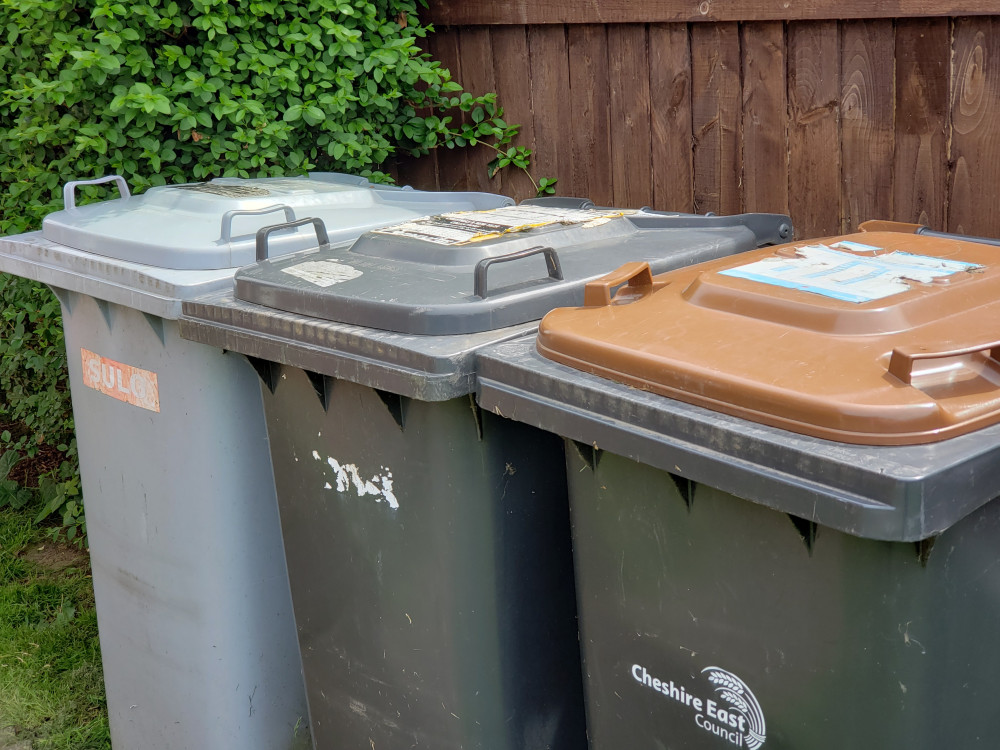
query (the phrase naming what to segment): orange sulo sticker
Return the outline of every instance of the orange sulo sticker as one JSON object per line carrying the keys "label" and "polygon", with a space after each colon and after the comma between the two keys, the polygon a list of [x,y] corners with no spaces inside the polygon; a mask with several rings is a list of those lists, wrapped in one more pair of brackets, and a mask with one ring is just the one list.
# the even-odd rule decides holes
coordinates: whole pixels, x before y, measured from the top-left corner
{"label": "orange sulo sticker", "polygon": [[81,348],[84,385],[118,400],[152,411],[159,412],[158,382],[156,373],[117,362]]}

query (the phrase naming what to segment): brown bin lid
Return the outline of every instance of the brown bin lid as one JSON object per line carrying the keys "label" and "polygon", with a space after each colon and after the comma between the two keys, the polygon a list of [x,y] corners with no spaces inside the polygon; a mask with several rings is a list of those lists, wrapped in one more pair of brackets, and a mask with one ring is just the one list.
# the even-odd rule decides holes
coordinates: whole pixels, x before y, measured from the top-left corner
{"label": "brown bin lid", "polygon": [[889,445],[933,442],[1000,422],[1000,255],[996,247],[965,241],[886,231],[791,243],[693,266],[652,277],[645,263],[629,264],[586,287],[585,307],[553,309],[541,322],[537,347],[544,356],[590,373],[711,409],[801,433],[849,443]]}

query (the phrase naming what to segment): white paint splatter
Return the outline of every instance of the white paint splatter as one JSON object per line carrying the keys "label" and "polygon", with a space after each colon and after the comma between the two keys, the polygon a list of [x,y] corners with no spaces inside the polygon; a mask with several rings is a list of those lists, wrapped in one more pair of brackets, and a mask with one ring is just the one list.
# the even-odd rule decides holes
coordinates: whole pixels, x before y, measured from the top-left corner
{"label": "white paint splatter", "polygon": [[319,451],[314,450],[312,453],[313,458],[316,460],[323,460],[318,452]]}
{"label": "white paint splatter", "polygon": [[[377,502],[386,501],[391,509],[397,509],[400,505],[393,491],[392,472],[385,467],[380,467],[384,474],[377,474],[368,479],[363,478],[356,464],[341,464],[336,458],[328,457],[327,462],[335,473],[336,488],[338,492],[345,493],[352,489],[359,497],[374,496]],[[314,450],[313,457],[319,459],[319,454]],[[328,481],[326,488],[333,489]]]}
{"label": "white paint splatter", "polygon": [[332,487],[330,483],[328,482],[324,484],[324,489],[332,489]]}

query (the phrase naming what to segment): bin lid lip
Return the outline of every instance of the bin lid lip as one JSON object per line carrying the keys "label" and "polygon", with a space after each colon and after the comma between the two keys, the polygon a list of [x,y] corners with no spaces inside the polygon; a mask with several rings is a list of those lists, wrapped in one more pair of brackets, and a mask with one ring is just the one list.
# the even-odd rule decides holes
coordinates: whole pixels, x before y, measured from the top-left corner
{"label": "bin lid lip", "polygon": [[[262,178],[217,178],[204,182],[155,186],[141,194],[82,206],[71,206],[48,215],[43,222],[43,237],[61,245],[108,258],[182,270],[214,270],[239,267],[255,261],[256,233],[261,227],[308,217],[320,217],[326,224],[331,241],[353,240],[365,231],[431,213],[511,204],[510,198],[486,193],[433,193],[372,184],[363,178],[333,173],[318,173],[309,176]],[[282,231],[270,239],[272,254],[278,255],[315,246],[317,237],[310,226]]]}
{"label": "bin lid lip", "polygon": [[585,282],[632,258],[648,261],[659,271],[747,250],[778,240],[781,232],[791,231],[787,216],[758,214],[724,217],[683,215],[616,208],[565,208],[546,204],[443,213],[377,229],[362,235],[348,250],[322,249],[264,261],[239,270],[235,277],[235,297],[244,301],[321,319],[416,335],[444,335],[480,332],[536,320],[553,307],[576,302]]}
{"label": "bin lid lip", "polygon": [[477,402],[485,410],[550,431],[584,446],[613,453],[757,503],[859,537],[892,541],[917,541],[935,536],[1000,494],[1000,423],[941,442],[910,445],[869,446],[834,442],[759,423],[614,382],[543,357],[537,349],[535,336],[486,347],[476,355]]}
{"label": "bin lid lip", "polygon": [[955,239],[889,232],[869,232],[817,241],[797,242],[702,264],[653,277],[637,273],[613,298],[605,292],[606,282],[596,282],[588,291],[590,307],[555,309],[540,322],[537,350],[548,358],[619,382],[751,420],[834,441],[876,445],[895,445],[938,441],[1000,422],[1000,305],[1000,262],[991,246]]}

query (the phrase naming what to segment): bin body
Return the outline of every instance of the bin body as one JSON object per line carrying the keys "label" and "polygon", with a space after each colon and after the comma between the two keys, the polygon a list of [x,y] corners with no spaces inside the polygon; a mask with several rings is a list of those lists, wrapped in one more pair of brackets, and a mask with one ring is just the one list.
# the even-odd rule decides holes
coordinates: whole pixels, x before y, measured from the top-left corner
{"label": "bin body", "polygon": [[523,439],[524,427],[476,413],[468,396],[440,402],[385,399],[385,392],[346,381],[333,383],[325,411],[307,375],[297,368],[284,368],[274,392],[264,395],[301,648],[314,735],[317,748],[385,747],[578,748],[584,741],[572,568],[561,444],[556,440],[539,443]]}
{"label": "bin body", "polygon": [[[284,217],[240,213],[225,220],[226,211],[250,211],[279,202],[325,217],[333,237],[352,237],[372,227],[420,214],[413,204],[465,209],[511,202],[501,196],[433,194],[379,189],[346,175],[269,180],[219,180],[192,186],[157,188],[140,197],[75,208],[56,213],[43,231],[0,240],[0,270],[47,283],[61,301],[113,747],[120,748],[280,748],[308,746],[307,711],[257,375],[244,358],[180,338],[177,319],[184,298],[231,284],[235,265],[254,260],[254,229]],[[279,236],[271,250],[277,255],[316,241],[303,230]],[[181,225],[183,238],[171,240],[171,224]]]}
{"label": "bin body", "polygon": [[[994,747],[1000,722],[992,708],[1000,656],[994,637],[1000,617],[1000,595],[993,571],[1000,562],[996,541],[1000,528],[1000,506],[994,501],[949,528],[928,550],[917,543],[868,540],[821,526],[807,545],[800,520],[698,482],[690,488],[689,507],[667,472],[606,452],[592,470],[574,449],[567,456],[580,603],[581,633],[588,684],[591,748],[674,748],[753,747],[750,734],[707,714],[708,699],[730,713],[733,707],[708,679],[717,666],[741,679],[761,707],[767,749],[829,749],[849,747]],[[637,679],[635,664],[660,680],[673,680],[707,704],[698,712]]]}
{"label": "bin body", "polygon": [[[180,339],[176,320],[165,320],[81,293],[60,290],[84,497],[113,747],[236,747],[295,747],[296,723],[308,743],[301,675],[270,466],[255,374],[243,359]],[[153,412],[91,387],[81,352],[100,353],[100,386],[108,391],[137,390],[133,367],[156,375],[160,412]]]}
{"label": "bin body", "polygon": [[[765,255],[710,263],[657,277],[665,290],[593,308],[555,311],[543,321],[537,341],[506,342],[480,352],[476,399],[483,409],[564,437],[591,748],[696,748],[993,747],[1000,723],[993,706],[1000,651],[993,636],[1000,617],[997,536],[1000,531],[1000,424],[954,432],[955,419],[941,429],[912,430],[907,401],[931,395],[945,408],[972,393],[987,394],[983,411],[963,401],[963,417],[989,411],[995,369],[991,347],[971,344],[993,316],[995,265],[985,250],[958,243],[941,251],[944,258],[979,259],[973,274],[908,282],[902,290],[867,304],[834,304],[845,316],[836,327],[814,309],[829,306],[805,290],[769,291],[756,308],[751,294],[733,306],[719,289],[745,284],[715,278],[721,269],[756,261]],[[840,442],[808,434],[809,390],[832,365],[824,358],[857,334],[859,318],[876,329],[858,337],[874,351],[889,393],[873,401],[877,408],[820,428],[843,430],[854,442]],[[781,374],[813,372],[796,397],[746,398],[741,386],[720,409],[705,408],[707,399],[737,377],[756,387],[758,339],[738,319],[745,315],[770,328],[783,301],[797,304],[789,338],[808,335],[818,319],[834,342],[786,353],[777,334],[764,350]],[[692,352],[678,368],[713,365],[696,390],[673,399],[632,386],[642,376],[648,388],[681,388],[686,382],[672,368],[612,365],[601,342],[628,349],[634,335],[646,343],[639,358],[656,352],[660,343]],[[657,335],[617,334],[612,324],[639,318],[657,322]],[[588,356],[569,363],[583,338],[571,340],[567,319],[590,327]],[[927,369],[888,370],[892,361],[915,350],[931,362]],[[771,424],[791,420],[788,412],[765,413],[782,398],[796,403],[796,433]],[[721,347],[702,318],[718,313],[732,333]],[[975,303],[957,310],[939,298],[951,288]],[[881,350],[871,339],[886,333],[921,340],[922,351],[892,337]],[[653,300],[659,295],[699,308],[688,316],[680,302],[669,314]],[[864,377],[840,373],[830,380],[836,388],[854,388]],[[862,427],[872,431],[884,444],[862,443]],[[898,326],[897,306],[905,307],[910,326]],[[921,314],[925,300],[934,300],[935,316]],[[867,238],[882,249],[895,239]],[[912,253],[928,250],[916,241]]]}
{"label": "bin body", "polygon": [[[478,410],[471,396],[476,352],[488,344],[525,336],[536,329],[535,294],[582,295],[582,281],[600,273],[600,263],[581,273],[578,251],[609,262],[627,247],[614,233],[628,234],[636,251],[666,266],[737,252],[762,242],[745,227],[680,232],[639,230],[619,216],[600,222],[597,215],[557,216],[550,226],[458,246],[418,238],[425,231],[452,230],[448,217],[364,236],[348,251],[306,252],[240,270],[234,295],[218,293],[184,303],[182,336],[247,356],[259,371],[314,740],[316,748],[417,747],[519,750],[578,748],[586,743],[562,443],[557,438]],[[495,270],[489,281],[504,292],[471,295],[473,267],[484,258],[522,259],[543,242],[558,252],[566,276],[537,282],[534,267],[522,268],[526,281]],[[510,219],[510,214],[459,218],[464,230]],[[344,280],[318,289],[322,269]],[[560,225],[563,220],[592,223],[593,236],[585,228]],[[580,236],[595,242],[580,251]]]}

